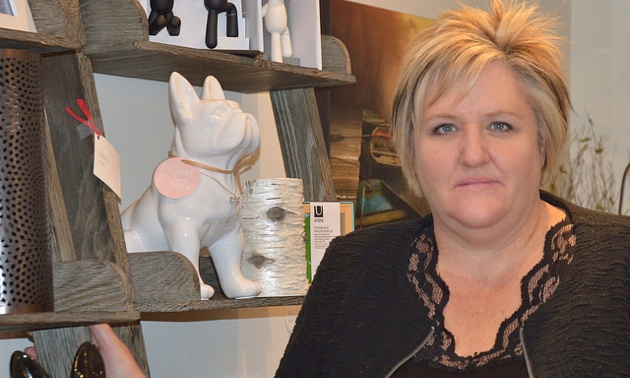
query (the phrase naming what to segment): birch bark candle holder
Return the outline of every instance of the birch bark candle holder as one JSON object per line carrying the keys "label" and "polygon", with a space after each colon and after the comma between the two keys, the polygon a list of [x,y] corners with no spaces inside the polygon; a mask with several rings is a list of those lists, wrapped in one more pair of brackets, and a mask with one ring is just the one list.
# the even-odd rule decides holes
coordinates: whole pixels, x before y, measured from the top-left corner
{"label": "birch bark candle holder", "polygon": [[303,186],[302,179],[280,178],[278,179],[259,179],[246,182],[243,195],[242,221],[244,240],[244,252],[242,262],[242,271],[244,276],[259,283],[261,287],[261,296],[292,296],[305,295],[308,287],[306,275],[304,215],[303,208]]}

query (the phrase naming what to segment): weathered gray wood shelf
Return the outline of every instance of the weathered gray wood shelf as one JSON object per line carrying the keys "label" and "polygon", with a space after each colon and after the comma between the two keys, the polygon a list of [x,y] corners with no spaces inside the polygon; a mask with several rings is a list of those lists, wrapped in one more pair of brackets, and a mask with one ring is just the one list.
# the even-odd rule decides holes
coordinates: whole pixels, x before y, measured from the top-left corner
{"label": "weathered gray wood shelf", "polygon": [[355,77],[347,72],[337,72],[300,67],[268,61],[259,56],[254,57],[242,56],[206,49],[194,49],[149,41],[148,28],[144,9],[134,0],[81,0],[81,11],[84,22],[87,42],[82,51],[91,58],[94,72],[119,76],[162,81],[167,81],[171,72],[176,71],[180,73],[195,85],[202,85],[206,76],[213,75],[220,81],[224,89],[246,93],[297,88],[327,87],[355,83]]}
{"label": "weathered gray wood shelf", "polygon": [[60,311],[31,314],[10,314],[0,316],[0,332],[6,332],[27,331],[66,327],[73,327],[99,323],[126,323],[138,321],[140,318],[140,312],[66,312]]}
{"label": "weathered gray wood shelf", "polygon": [[211,75],[215,76],[226,90],[248,93],[284,89],[312,87],[327,87],[354,83],[354,76],[281,64],[265,60],[259,57],[253,58],[206,50],[199,50],[177,46],[173,46],[155,42],[138,41],[129,50],[115,51],[90,50],[85,51],[91,59],[95,72],[125,77],[162,81],[167,81],[171,72],[177,71],[190,80],[193,85],[201,86],[206,76]]}
{"label": "weathered gray wood shelf", "polygon": [[0,27],[0,48],[7,49],[18,49],[34,51],[41,54],[56,53],[77,50],[80,48],[80,44],[77,42],[64,37],[29,32],[16,30],[7,29]]}
{"label": "weathered gray wood shelf", "polygon": [[126,323],[140,320],[140,313],[133,308],[131,301],[132,296],[131,287],[125,274],[117,265],[108,261],[98,260],[76,260],[64,262],[55,263],[53,272],[54,312],[23,314],[10,314],[0,315],[0,331],[15,331],[34,330],[85,325],[92,323],[106,322],[111,323]]}
{"label": "weathered gray wood shelf", "polygon": [[265,297],[258,297],[237,299],[226,298],[222,293],[218,279],[209,256],[201,256],[200,261],[200,272],[205,282],[214,287],[216,293],[210,300],[200,300],[200,287],[194,267],[185,257],[175,252],[146,252],[144,253],[131,253],[129,257],[132,278],[133,290],[135,294],[133,308],[139,311],[149,313],[162,313],[222,309],[280,306],[287,305],[297,305],[302,303],[303,296]]}

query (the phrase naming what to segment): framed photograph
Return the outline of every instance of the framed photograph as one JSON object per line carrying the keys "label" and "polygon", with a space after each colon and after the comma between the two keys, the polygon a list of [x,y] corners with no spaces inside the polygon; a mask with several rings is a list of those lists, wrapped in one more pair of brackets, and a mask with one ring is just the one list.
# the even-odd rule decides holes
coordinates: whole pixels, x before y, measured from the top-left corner
{"label": "framed photograph", "polygon": [[32,16],[28,2],[28,0],[0,0],[0,27],[8,29],[36,32],[36,28]]}
{"label": "framed photograph", "polygon": [[330,0],[330,34],[340,39],[348,50],[352,64],[352,71],[356,78],[356,85],[331,88],[330,133],[330,157],[332,178],[337,197],[355,202],[355,227],[359,228],[381,223],[421,217],[429,211],[425,202],[416,198],[408,189],[403,178],[401,166],[391,143],[391,106],[400,63],[409,43],[417,33],[433,22],[429,19],[344,0]]}

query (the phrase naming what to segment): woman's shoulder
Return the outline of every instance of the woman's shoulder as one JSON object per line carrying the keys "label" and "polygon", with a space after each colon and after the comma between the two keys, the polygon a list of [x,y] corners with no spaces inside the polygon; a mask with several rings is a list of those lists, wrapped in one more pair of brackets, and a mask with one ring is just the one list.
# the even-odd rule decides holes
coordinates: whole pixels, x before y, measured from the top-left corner
{"label": "woman's shoulder", "polygon": [[611,227],[617,229],[627,229],[630,233],[630,217],[601,211],[594,210],[582,207],[546,192],[541,192],[541,198],[545,201],[564,210],[573,224],[579,227],[596,228],[606,229]]}
{"label": "woman's shoulder", "polygon": [[570,218],[575,226],[579,229],[593,230],[593,232],[601,233],[601,235],[620,236],[624,235],[627,236],[630,234],[630,217],[606,212],[593,210],[570,204],[569,209]]}
{"label": "woman's shoulder", "polygon": [[348,234],[337,237],[332,240],[325,254],[324,258],[336,260],[341,259],[346,261],[353,260],[357,262],[362,261],[381,261],[384,257],[393,258],[405,258],[415,239],[430,220],[426,218],[386,223],[371,226],[358,229]]}
{"label": "woman's shoulder", "polygon": [[577,250],[585,253],[580,253],[581,256],[610,260],[614,253],[623,260],[630,262],[630,217],[593,210],[582,207],[546,193],[543,199],[548,202],[565,210],[568,218],[573,227],[573,231],[576,237]]}
{"label": "woman's shoulder", "polygon": [[356,244],[378,247],[405,244],[409,245],[423,228],[428,225],[431,219],[425,218],[420,219],[416,219],[393,222],[384,223],[358,229],[346,235],[338,237],[333,240],[333,244]]}
{"label": "woman's shoulder", "polygon": [[346,235],[333,239],[325,253],[319,265],[311,287],[331,295],[347,290],[356,291],[365,294],[364,290],[375,292],[374,284],[381,290],[394,287],[398,290],[402,287],[407,287],[408,283],[406,275],[414,241],[419,235],[425,224],[425,218],[413,220],[381,224],[358,229]]}

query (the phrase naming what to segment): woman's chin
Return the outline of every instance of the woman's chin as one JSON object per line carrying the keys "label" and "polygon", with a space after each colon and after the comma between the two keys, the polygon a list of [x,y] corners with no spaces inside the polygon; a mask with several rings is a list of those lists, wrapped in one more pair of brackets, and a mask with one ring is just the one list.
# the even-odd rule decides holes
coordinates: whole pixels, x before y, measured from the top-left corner
{"label": "woman's chin", "polygon": [[496,202],[487,202],[483,203],[470,204],[460,207],[459,209],[452,212],[451,217],[464,227],[478,229],[493,227],[495,227],[503,222],[507,214],[508,207],[499,207]]}

